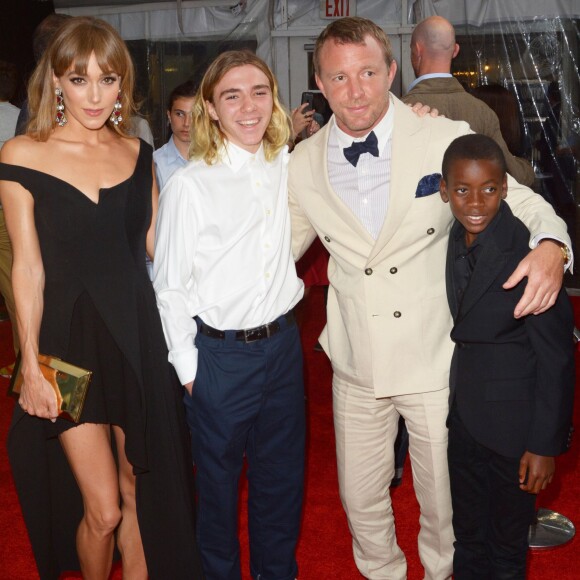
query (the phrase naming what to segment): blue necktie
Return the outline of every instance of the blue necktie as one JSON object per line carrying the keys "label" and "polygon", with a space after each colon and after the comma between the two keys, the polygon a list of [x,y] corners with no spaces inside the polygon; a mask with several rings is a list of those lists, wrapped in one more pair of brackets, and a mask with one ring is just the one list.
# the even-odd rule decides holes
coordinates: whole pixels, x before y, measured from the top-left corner
{"label": "blue necktie", "polygon": [[375,132],[371,131],[365,141],[355,142],[349,147],[343,149],[344,157],[356,168],[360,155],[364,153],[369,153],[376,157],[379,157],[378,142]]}

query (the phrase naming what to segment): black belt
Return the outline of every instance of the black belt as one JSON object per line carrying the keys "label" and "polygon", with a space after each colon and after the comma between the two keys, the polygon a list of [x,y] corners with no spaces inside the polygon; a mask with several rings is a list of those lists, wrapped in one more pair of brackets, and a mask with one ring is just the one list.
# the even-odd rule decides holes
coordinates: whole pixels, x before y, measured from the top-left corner
{"label": "black belt", "polygon": [[274,335],[284,328],[280,321],[286,320],[286,327],[295,323],[295,318],[293,310],[292,310],[280,317],[276,321],[257,327],[248,329],[233,331],[224,331],[216,329],[206,324],[200,320],[199,329],[200,333],[211,338],[218,339],[226,339],[228,333],[235,333],[234,337],[236,341],[243,341],[247,343],[268,338]]}

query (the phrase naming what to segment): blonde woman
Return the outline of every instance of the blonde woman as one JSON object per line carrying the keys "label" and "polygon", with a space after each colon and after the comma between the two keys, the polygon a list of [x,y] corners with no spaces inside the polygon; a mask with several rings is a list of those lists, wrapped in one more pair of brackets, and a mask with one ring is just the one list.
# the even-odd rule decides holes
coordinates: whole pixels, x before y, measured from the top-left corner
{"label": "blonde woman", "polygon": [[[57,578],[61,571],[80,568],[85,578],[106,580],[110,573],[116,538],[123,565],[123,578],[201,578],[195,547],[193,513],[186,427],[179,404],[180,388],[172,383],[154,294],[145,269],[145,247],[152,254],[157,198],[150,146],[127,135],[123,121],[133,115],[133,65],[125,44],[111,26],[94,18],[70,18],[59,28],[32,76],[29,87],[30,118],[26,134],[6,143],[0,157],[0,194],[14,251],[12,275],[21,348],[23,384],[8,440],[11,465],[41,578]],[[59,357],[94,373],[78,425],[59,416],[55,394],[42,375],[37,361],[39,352]]]}

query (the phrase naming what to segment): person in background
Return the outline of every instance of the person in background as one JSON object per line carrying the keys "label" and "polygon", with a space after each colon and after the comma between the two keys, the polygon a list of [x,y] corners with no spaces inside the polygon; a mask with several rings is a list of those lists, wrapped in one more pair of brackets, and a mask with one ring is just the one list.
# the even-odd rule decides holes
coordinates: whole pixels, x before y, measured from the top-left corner
{"label": "person in background", "polygon": [[[294,254],[298,259],[317,235],[330,254],[327,326],[319,339],[333,366],[333,404],[340,492],[353,540],[353,552],[358,569],[367,579],[406,579],[406,558],[397,544],[392,506],[388,486],[394,475],[394,448],[399,416],[404,416],[409,433],[414,487],[421,510],[418,546],[426,580],[443,580],[452,576],[453,541],[452,516],[447,459],[447,426],[452,319],[446,300],[444,267],[451,213],[438,197],[442,154],[455,137],[471,132],[467,124],[439,117],[420,117],[389,92],[397,69],[389,40],[383,30],[367,18],[349,17],[332,21],[317,39],[313,59],[317,82],[335,114],[321,130],[298,145],[290,157],[289,188]],[[527,289],[512,313],[517,317],[550,308],[559,292],[564,272],[563,243],[570,244],[564,224],[540,196],[509,178],[513,211],[530,227],[532,249],[505,283],[507,289],[528,277]]]}
{"label": "person in background", "polygon": [[146,118],[136,113],[128,122],[128,133],[132,136],[141,139],[147,143],[154,149],[154,137],[149,123]]}
{"label": "person in background", "polygon": [[554,306],[542,314],[513,319],[513,307],[525,292],[525,280],[507,293],[503,288],[503,282],[529,252],[529,230],[513,214],[504,199],[509,196],[505,160],[500,147],[489,137],[472,134],[455,139],[444,153],[440,189],[441,200],[449,204],[455,220],[450,232],[446,266],[447,297],[454,322],[451,337],[455,345],[451,367],[448,452],[455,541],[453,572],[456,580],[525,579],[529,526],[534,522],[536,495],[551,483],[555,470],[554,457],[568,449],[571,430],[575,380],[573,335],[574,325],[573,310],[565,290],[561,288]]}
{"label": "person in background", "polygon": [[[18,78],[16,66],[11,63],[0,61],[0,151],[6,141],[15,135],[16,125],[20,109],[10,103],[16,91]],[[5,223],[4,212],[0,204],[0,289],[12,327],[13,343],[14,354],[17,355],[19,351],[18,332],[17,334],[15,306],[11,282],[12,254],[12,249]],[[9,378],[13,372],[14,362],[0,369],[0,376]]]}
{"label": "person in background", "polygon": [[291,225],[288,207],[287,171],[290,118],[279,102],[277,81],[265,63],[250,51],[230,51],[221,54],[207,69],[193,104],[191,162],[175,172],[161,193],[154,264],[154,286],[169,349],[169,359],[190,396],[186,405],[192,432],[199,514],[197,532],[207,580],[241,580],[238,534],[238,483],[245,455],[248,463],[248,516],[251,576],[256,579],[294,580],[298,573],[295,553],[300,527],[304,479],[305,414],[302,351],[293,309],[303,296],[303,285],[297,276],[291,252]]}
{"label": "person in background", "polygon": [[420,102],[438,109],[439,113],[453,120],[466,121],[474,132],[487,135],[492,138],[499,144],[506,159],[509,173],[520,183],[529,187],[534,185],[535,176],[533,168],[530,162],[520,157],[515,157],[509,150],[502,135],[497,115],[485,103],[466,92],[462,85],[451,74],[452,61],[459,52],[460,48],[455,39],[455,31],[451,23],[441,16],[432,16],[418,23],[413,31],[411,39],[411,63],[416,77],[402,101],[408,104]]}
{"label": "person in background", "polygon": [[524,153],[523,149],[521,120],[517,97],[513,92],[501,85],[496,83],[481,85],[470,90],[471,94],[485,103],[495,112],[498,117],[501,133],[510,153],[515,156],[520,157]]}
{"label": "person in background", "polygon": [[0,150],[8,139],[14,137],[16,129],[16,125],[20,110],[19,108],[9,102],[13,98],[16,91],[18,80],[18,73],[15,65],[4,61],[0,61]]}
{"label": "person in background", "polygon": [[154,152],[153,156],[159,189],[162,190],[169,178],[178,168],[183,167],[188,163],[191,138],[190,132],[192,109],[197,87],[193,81],[186,81],[173,89],[169,96],[166,113],[172,133],[166,144]]}
{"label": "person in background", "polygon": [[[191,114],[196,87],[192,81],[187,81],[173,90],[170,95],[168,104],[167,115],[172,131],[169,141],[153,153],[153,157],[159,191],[161,191],[175,170],[186,165],[189,158]],[[146,265],[151,280],[153,277],[153,264],[150,258],[146,255]]]}
{"label": "person in background", "polygon": [[[112,25],[94,18],[69,18],[58,28],[35,70],[28,86],[29,121],[26,134],[8,141],[0,152],[0,193],[14,254],[12,280],[16,305],[23,382],[8,436],[8,455],[40,578],[55,578],[65,570],[81,570],[84,578],[108,578],[116,544],[121,555],[124,577],[138,579],[203,578],[195,538],[193,486],[189,442],[181,400],[182,393],[167,362],[163,333],[152,287],[146,273],[144,255],[153,251],[157,195],[151,149],[145,142],[127,136],[122,120],[134,113],[133,95],[134,69],[128,49]],[[60,416],[55,392],[42,373],[37,359],[42,352],[93,372],[78,424]]]}
{"label": "person in background", "polygon": [[291,116],[292,132],[290,141],[291,149],[298,142],[301,140],[304,130],[308,130],[312,124],[313,118],[315,113],[314,109],[310,108],[306,110],[310,105],[307,103],[303,103],[291,111]]}

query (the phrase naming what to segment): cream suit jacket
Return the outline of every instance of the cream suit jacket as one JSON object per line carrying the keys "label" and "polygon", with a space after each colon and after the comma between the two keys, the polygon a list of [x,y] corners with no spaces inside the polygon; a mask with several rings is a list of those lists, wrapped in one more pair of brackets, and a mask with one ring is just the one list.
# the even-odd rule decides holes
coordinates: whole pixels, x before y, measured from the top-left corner
{"label": "cream suit jacket", "polygon": [[[416,197],[417,186],[422,177],[440,172],[443,153],[453,139],[470,131],[468,124],[443,118],[419,117],[393,96],[395,110],[392,143],[392,161],[390,191],[386,220],[376,241],[331,188],[327,170],[327,144],[332,120],[316,134],[297,146],[290,159],[289,189],[295,259],[301,256],[317,234],[330,254],[328,272],[330,283],[327,310],[327,325],[321,337],[321,343],[331,360],[334,373],[343,379],[374,388],[376,398],[433,391],[448,387],[450,363],[453,347],[450,337],[452,322],[446,295],[445,264],[448,233],[453,220],[448,204],[442,201],[438,192],[422,197]],[[570,243],[564,223],[541,197],[509,177],[507,200],[514,212],[530,229],[531,238],[540,233],[546,233]]]}

